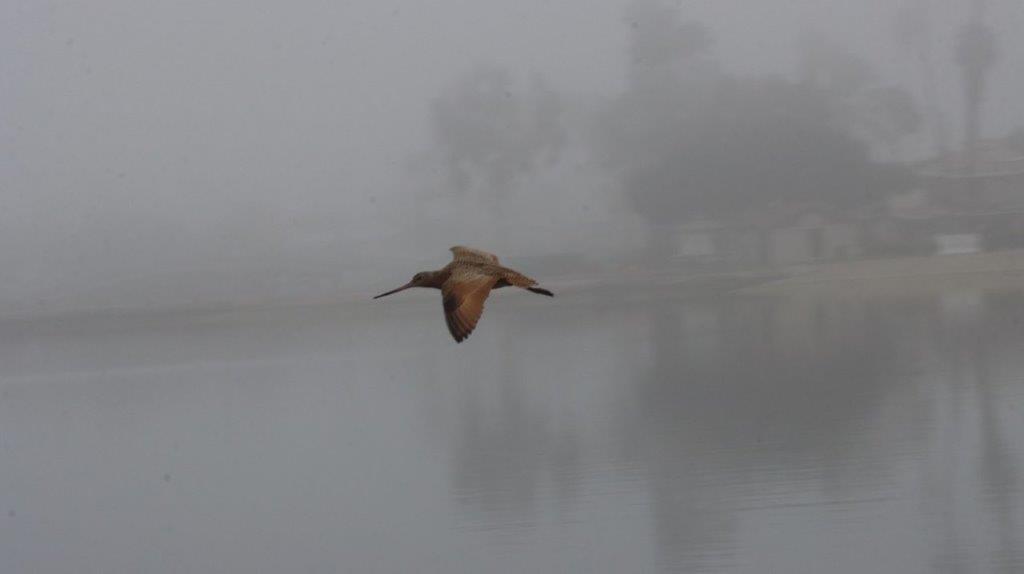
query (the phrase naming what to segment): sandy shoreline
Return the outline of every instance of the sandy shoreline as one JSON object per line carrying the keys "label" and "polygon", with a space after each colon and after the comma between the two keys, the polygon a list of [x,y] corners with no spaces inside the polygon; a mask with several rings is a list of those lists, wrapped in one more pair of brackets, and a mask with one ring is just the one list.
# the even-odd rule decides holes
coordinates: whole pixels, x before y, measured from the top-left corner
{"label": "sandy shoreline", "polygon": [[805,293],[809,291],[828,292],[855,292],[867,294],[921,294],[951,291],[1002,292],[1024,290],[1024,249],[1000,252],[858,261],[816,266],[793,276],[735,290],[737,294],[779,295]]}
{"label": "sandy shoreline", "polygon": [[[651,294],[675,297],[734,296],[798,296],[810,293],[818,295],[851,294],[886,296],[903,296],[949,292],[1007,292],[1024,291],[1024,249],[989,253],[865,260],[795,267],[783,270],[764,270],[723,273],[688,273],[680,270],[635,268],[603,273],[591,273],[549,278],[543,283],[565,299],[621,298],[625,296]],[[344,292],[332,297],[313,299],[274,299],[218,304],[178,306],[172,305],[156,308],[94,308],[52,312],[40,311],[2,314],[0,319],[3,323],[122,317],[171,317],[176,315],[183,319],[227,313],[296,308],[337,307],[357,312],[370,310],[370,292]],[[392,303],[391,308],[419,304],[418,299]]]}

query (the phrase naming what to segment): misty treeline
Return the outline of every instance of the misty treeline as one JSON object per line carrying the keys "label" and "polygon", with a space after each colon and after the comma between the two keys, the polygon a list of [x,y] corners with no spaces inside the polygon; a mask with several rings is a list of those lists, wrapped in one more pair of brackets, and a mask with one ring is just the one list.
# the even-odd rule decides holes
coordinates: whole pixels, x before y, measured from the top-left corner
{"label": "misty treeline", "polygon": [[527,88],[517,86],[514,77],[508,70],[492,66],[480,66],[470,71],[435,101],[432,110],[433,127],[443,150],[443,157],[448,182],[457,193],[462,194],[481,186],[489,187],[495,193],[506,193],[519,177],[557,161],[566,139],[565,127],[562,123],[562,99],[540,75],[535,75]]}
{"label": "misty treeline", "polygon": [[628,36],[624,89],[617,95],[601,98],[597,104],[585,96],[560,94],[539,75],[524,80],[498,65],[481,65],[464,74],[436,98],[431,112],[436,161],[443,165],[444,184],[461,195],[472,194],[500,206],[502,197],[560,159],[568,142],[582,142],[590,168],[615,183],[629,206],[647,221],[660,224],[733,215],[781,202],[819,201],[840,207],[861,205],[908,186],[909,174],[897,162],[901,142],[921,129],[922,119],[910,94],[903,88],[882,83],[866,61],[810,31],[798,41],[800,67],[794,78],[777,75],[739,75],[725,71],[716,59],[714,34],[700,23],[683,21],[675,9],[650,2],[637,2],[623,14]]}

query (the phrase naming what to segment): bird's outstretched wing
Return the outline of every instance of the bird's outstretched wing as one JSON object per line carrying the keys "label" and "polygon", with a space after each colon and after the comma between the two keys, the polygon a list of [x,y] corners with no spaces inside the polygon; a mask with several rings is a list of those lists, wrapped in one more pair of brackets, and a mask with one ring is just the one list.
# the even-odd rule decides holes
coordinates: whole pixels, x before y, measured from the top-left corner
{"label": "bird's outstretched wing", "polygon": [[463,246],[454,246],[449,249],[453,254],[453,261],[462,262],[477,263],[498,265],[499,263],[497,256],[487,252]]}
{"label": "bird's outstretched wing", "polygon": [[447,325],[449,330],[456,342],[460,342],[467,338],[475,328],[484,308],[484,303],[497,279],[493,276],[478,272],[471,269],[457,269],[442,286],[443,305]]}

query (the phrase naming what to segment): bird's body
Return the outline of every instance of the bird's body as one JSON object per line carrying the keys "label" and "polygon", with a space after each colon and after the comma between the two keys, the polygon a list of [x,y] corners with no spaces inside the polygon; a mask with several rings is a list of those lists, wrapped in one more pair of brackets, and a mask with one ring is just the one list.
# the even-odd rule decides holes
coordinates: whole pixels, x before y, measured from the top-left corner
{"label": "bird's body", "polygon": [[454,259],[442,269],[417,273],[410,282],[399,288],[374,297],[379,298],[413,287],[423,287],[440,289],[447,326],[456,342],[461,342],[474,330],[483,310],[484,303],[491,290],[508,286],[516,286],[542,295],[553,296],[550,291],[536,286],[536,281],[512,269],[501,266],[496,256],[487,252],[460,246],[450,248]]}

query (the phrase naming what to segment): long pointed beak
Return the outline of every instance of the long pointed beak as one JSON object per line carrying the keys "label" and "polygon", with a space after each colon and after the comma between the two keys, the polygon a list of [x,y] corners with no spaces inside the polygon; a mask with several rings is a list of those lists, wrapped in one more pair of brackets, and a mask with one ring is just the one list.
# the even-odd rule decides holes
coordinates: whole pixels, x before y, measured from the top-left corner
{"label": "long pointed beak", "polygon": [[414,285],[410,282],[398,288],[378,295],[373,297],[373,299],[376,299],[390,295],[413,287]]}

